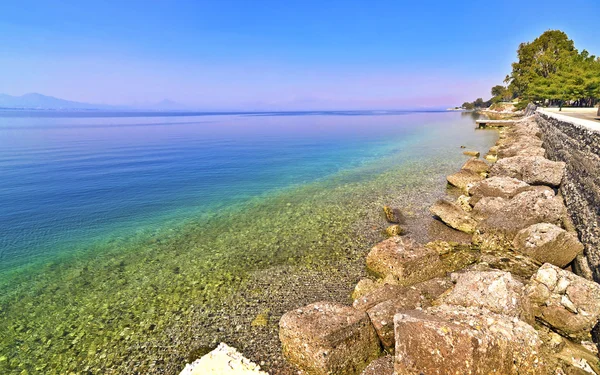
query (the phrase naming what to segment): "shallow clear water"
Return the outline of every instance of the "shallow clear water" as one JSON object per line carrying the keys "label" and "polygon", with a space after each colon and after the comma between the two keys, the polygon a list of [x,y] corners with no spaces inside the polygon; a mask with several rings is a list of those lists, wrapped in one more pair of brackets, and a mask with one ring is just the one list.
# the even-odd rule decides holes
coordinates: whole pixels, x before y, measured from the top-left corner
{"label": "shallow clear water", "polygon": [[[58,373],[89,367],[91,373],[173,372],[181,363],[165,364],[165,357],[177,362],[189,354],[182,352],[192,321],[207,321],[206,325],[194,331],[198,342],[220,334],[210,331],[216,305],[251,280],[254,273],[278,267],[319,270],[345,259],[355,263],[380,234],[372,231],[374,204],[401,194],[414,194],[417,208],[443,189],[443,176],[464,162],[459,145],[483,151],[495,141],[495,132],[475,132],[472,118],[456,113],[401,112],[397,113],[325,113],[196,115],[152,114],[75,114],[0,112],[0,331],[5,333],[0,341],[0,370]],[[250,313],[248,300],[242,307],[227,305],[244,321]],[[164,354],[165,340],[180,343]],[[237,336],[251,332],[242,322]],[[156,368],[146,362],[164,361]],[[262,310],[267,302],[251,307]],[[144,351],[134,349],[144,343]]]}

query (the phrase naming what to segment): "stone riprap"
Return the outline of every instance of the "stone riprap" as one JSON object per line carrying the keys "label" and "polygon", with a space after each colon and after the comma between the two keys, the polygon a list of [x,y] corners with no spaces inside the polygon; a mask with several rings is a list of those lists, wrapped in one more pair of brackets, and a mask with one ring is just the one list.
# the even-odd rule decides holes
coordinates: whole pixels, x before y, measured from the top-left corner
{"label": "stone riprap", "polygon": [[[328,374],[335,368],[341,374],[359,374],[363,367],[365,375],[474,374],[600,374],[600,363],[597,352],[589,342],[592,330],[600,318],[600,285],[576,275],[566,269],[578,263],[583,247],[575,231],[578,221],[573,226],[563,200],[577,199],[577,205],[591,200],[580,192],[576,199],[564,191],[565,184],[575,184],[569,162],[547,160],[544,156],[550,147],[540,138],[546,129],[531,116],[500,129],[498,142],[488,153],[488,161],[498,161],[492,166],[475,158],[467,160],[459,172],[448,177],[448,182],[465,191],[455,202],[442,198],[430,208],[432,215],[453,229],[473,234],[471,244],[436,241],[423,245],[406,237],[394,236],[374,246],[365,260],[373,278],[360,280],[355,289],[353,307],[336,306],[334,314],[315,313],[312,305],[287,313],[280,323],[280,335],[286,357],[308,373]],[[343,337],[363,349],[353,352],[343,343],[338,350],[332,337]],[[378,359],[372,336],[389,354]],[[592,241],[584,241],[588,258]],[[351,328],[359,321],[363,331]]]}
{"label": "stone riprap", "polygon": [[[596,282],[600,282],[600,172],[600,124],[589,121],[538,110],[535,117],[537,123],[542,130],[542,138],[547,151],[546,156],[553,160],[565,162],[566,169],[561,188],[561,192],[569,209],[570,217],[576,227],[583,244],[585,257],[580,258],[588,262]],[[578,263],[574,266],[586,268],[587,264]]]}

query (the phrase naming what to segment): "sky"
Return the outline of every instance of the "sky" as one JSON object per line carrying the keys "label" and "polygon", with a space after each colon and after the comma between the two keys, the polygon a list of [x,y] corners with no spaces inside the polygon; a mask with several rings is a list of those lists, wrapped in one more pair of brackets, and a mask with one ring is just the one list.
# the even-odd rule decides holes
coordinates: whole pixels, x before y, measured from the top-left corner
{"label": "sky", "polygon": [[532,40],[547,29],[562,29],[575,41],[576,47],[600,55],[600,7],[597,0],[545,1],[529,0],[493,2],[472,1],[330,0],[208,0],[184,1],[137,0],[103,1],[20,0],[0,2],[0,93],[15,95],[35,92],[71,100],[100,104],[140,105],[168,99],[197,109],[220,110],[396,109],[453,106],[482,97],[488,100],[491,87],[502,82],[515,58],[519,43]]}

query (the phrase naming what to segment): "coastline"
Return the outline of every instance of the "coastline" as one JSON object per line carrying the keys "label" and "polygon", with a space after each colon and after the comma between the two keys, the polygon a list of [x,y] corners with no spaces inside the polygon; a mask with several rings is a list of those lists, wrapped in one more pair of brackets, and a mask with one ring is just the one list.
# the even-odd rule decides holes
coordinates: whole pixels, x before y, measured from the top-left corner
{"label": "coastline", "polygon": [[[533,115],[499,127],[500,138],[484,158],[494,162],[489,165],[476,157],[465,163],[459,172],[448,176],[448,183],[463,190],[463,195],[439,200],[431,208],[432,215],[453,229],[472,235],[472,241],[460,244],[447,239],[423,244],[403,234],[394,236],[373,246],[366,259],[366,267],[371,273],[355,286],[352,306],[331,301],[317,302],[288,311],[281,319],[279,335],[286,358],[302,370],[317,374],[335,373],[372,375],[415,374],[444,369],[453,373],[487,373],[492,370],[508,374],[568,374],[583,368],[587,373],[600,374],[598,350],[592,342],[591,331],[600,318],[600,286],[593,281],[589,272],[581,277],[571,272],[577,266],[584,247],[579,241],[561,194],[567,163],[545,160],[540,128]],[[330,339],[346,331],[343,341]]]}

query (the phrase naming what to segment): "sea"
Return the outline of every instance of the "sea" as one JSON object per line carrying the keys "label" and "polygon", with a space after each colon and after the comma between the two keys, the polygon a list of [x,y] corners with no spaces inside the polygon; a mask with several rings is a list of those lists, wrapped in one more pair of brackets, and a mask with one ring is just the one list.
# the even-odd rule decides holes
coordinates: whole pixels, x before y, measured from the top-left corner
{"label": "sea", "polygon": [[497,140],[495,131],[475,131],[474,114],[454,111],[356,111],[229,113],[46,111],[0,110],[0,373],[176,374],[183,366],[223,340],[235,345],[274,374],[287,371],[280,357],[276,335],[278,318],[285,309],[325,297],[346,301],[352,284],[364,275],[364,256],[372,244],[384,238],[385,221],[379,208],[391,201],[405,211],[416,237],[427,239],[427,226],[434,225],[426,207],[446,192],[445,175],[458,169],[467,159],[460,146],[484,152]]}

